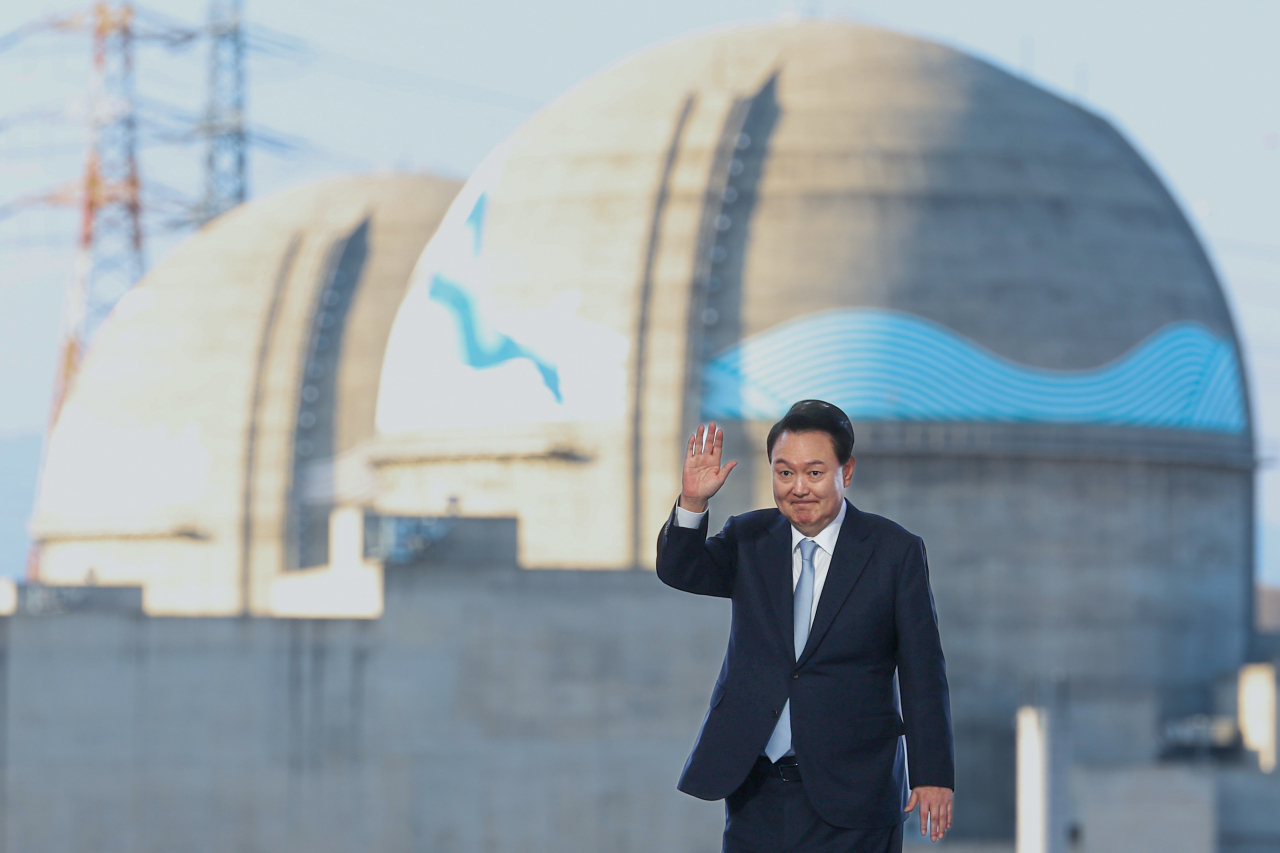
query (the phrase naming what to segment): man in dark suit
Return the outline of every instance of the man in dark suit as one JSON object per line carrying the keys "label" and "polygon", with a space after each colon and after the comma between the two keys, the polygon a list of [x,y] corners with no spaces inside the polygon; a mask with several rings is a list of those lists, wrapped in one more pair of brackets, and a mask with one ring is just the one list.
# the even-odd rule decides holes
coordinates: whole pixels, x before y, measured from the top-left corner
{"label": "man in dark suit", "polygon": [[725,853],[877,853],[901,850],[904,813],[920,806],[921,833],[939,841],[950,826],[954,775],[948,687],[922,540],[888,519],[860,511],[843,498],[854,470],[852,425],[842,410],[819,400],[799,401],[770,431],[767,443],[776,507],[729,518],[720,534],[707,539],[707,506],[737,462],[721,465],[723,436],[714,423],[699,427],[688,443],[679,502],[658,540],[657,573],[664,583],[688,592],[732,599],[732,624],[727,653],[712,692],[710,706],[679,783],[680,790],[704,799],[726,799]]}

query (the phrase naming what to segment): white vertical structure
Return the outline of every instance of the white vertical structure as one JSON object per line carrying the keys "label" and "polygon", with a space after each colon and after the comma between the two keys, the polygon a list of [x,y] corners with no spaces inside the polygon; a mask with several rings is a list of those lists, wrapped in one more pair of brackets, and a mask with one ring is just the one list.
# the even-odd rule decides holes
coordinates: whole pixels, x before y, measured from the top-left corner
{"label": "white vertical structure", "polygon": [[301,618],[323,618],[341,614],[346,618],[380,618],[383,612],[383,577],[381,564],[364,559],[364,510],[358,507],[339,507],[331,510],[328,527],[329,543],[329,565],[287,572],[274,579],[269,593],[272,612],[278,616]]}
{"label": "white vertical structure", "polygon": [[1065,839],[1064,801],[1065,789],[1065,757],[1060,733],[1055,730],[1056,714],[1047,707],[1025,706],[1018,709],[1016,720],[1016,853],[1062,853]]}
{"label": "white vertical structure", "polygon": [[1277,710],[1277,679],[1276,666],[1271,663],[1257,663],[1244,665],[1239,671],[1238,688],[1238,722],[1244,746],[1257,753],[1260,771],[1271,774],[1276,769],[1278,729]]}
{"label": "white vertical structure", "polygon": [[1047,734],[1048,715],[1045,708],[1025,706],[1018,709],[1016,721],[1016,853],[1045,853],[1049,850],[1048,827],[1049,792],[1048,781],[1049,744]]}

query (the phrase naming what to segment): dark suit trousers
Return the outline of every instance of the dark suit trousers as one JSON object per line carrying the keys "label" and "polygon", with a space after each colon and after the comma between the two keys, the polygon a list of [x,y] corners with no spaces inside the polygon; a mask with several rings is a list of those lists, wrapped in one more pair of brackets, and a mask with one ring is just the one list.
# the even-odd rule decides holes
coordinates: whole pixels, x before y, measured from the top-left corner
{"label": "dark suit trousers", "polygon": [[790,782],[762,755],[744,783],[726,799],[726,824],[723,839],[722,853],[901,853],[903,837],[903,824],[865,829],[853,829],[834,826],[823,820],[814,810],[804,789],[801,769],[789,768]]}

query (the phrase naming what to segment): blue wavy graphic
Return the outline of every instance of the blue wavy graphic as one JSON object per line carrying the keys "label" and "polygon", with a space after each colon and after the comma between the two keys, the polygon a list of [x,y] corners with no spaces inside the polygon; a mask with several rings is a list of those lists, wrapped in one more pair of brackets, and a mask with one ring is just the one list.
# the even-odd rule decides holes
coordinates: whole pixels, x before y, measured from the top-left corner
{"label": "blue wavy graphic", "polygon": [[796,399],[819,398],[838,404],[853,420],[961,421],[1112,425],[1241,433],[1246,425],[1242,383],[1232,345],[1196,323],[1182,322],[1164,327],[1114,362],[1086,371],[1059,371],[1028,367],[1000,357],[939,324],[899,312],[870,309],[825,312],[800,318],[749,338],[719,355],[704,368],[703,418],[770,420],[780,417]]}
{"label": "blue wavy graphic", "polygon": [[[462,347],[463,362],[476,369],[489,368],[513,359],[524,358],[530,360],[540,373],[544,383],[559,403],[563,402],[557,368],[530,349],[505,334],[489,329],[477,311],[474,301],[464,285],[437,273],[433,276],[428,294],[429,298],[443,305],[453,313]],[[484,222],[487,210],[487,193],[481,193],[465,222],[466,228],[471,231],[471,252],[477,258],[481,251]]]}

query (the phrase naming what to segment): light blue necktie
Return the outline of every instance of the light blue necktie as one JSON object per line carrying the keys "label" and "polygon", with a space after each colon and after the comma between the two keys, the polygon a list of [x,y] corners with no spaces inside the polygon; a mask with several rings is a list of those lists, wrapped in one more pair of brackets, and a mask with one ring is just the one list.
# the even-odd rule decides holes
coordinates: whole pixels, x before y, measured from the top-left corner
{"label": "light blue necktie", "polygon": [[[814,593],[815,573],[813,558],[817,545],[812,539],[803,539],[799,544],[802,559],[800,577],[793,594],[793,619],[795,656],[798,661],[807,642],[810,629],[810,620]],[[774,762],[792,750],[789,698],[780,713],[778,721],[765,749],[766,756]]]}

